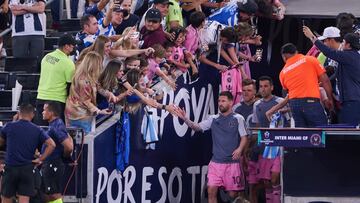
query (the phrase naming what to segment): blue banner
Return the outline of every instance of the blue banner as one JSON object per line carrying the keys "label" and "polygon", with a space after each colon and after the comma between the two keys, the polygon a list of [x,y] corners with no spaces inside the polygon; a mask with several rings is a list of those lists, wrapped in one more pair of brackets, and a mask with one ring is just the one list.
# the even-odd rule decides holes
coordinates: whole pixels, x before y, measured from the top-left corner
{"label": "blue banner", "polygon": [[258,144],[260,145],[262,144],[266,146],[279,146],[299,148],[325,148],[325,132],[320,130],[299,130],[283,129],[279,130],[273,129],[268,129],[266,130],[258,130]]}
{"label": "blue banner", "polygon": [[[163,110],[159,111],[153,110],[152,115],[159,141],[155,143],[155,149],[149,149],[143,141],[141,130],[144,115],[142,107],[136,114],[130,114],[130,151],[129,164],[123,172],[117,171],[115,153],[122,153],[115,149],[116,141],[116,125],[111,126],[94,140],[93,187],[93,202],[98,203],[117,202],[133,202],[150,203],[174,202],[193,203],[205,201],[207,166],[211,157],[212,144],[210,131],[203,133],[195,133],[180,119]],[[181,76],[178,80],[178,89],[165,94],[162,103],[167,104],[172,103],[184,108],[191,120],[198,122],[203,121],[208,115],[217,113],[217,101],[219,89],[219,75],[218,71],[207,70],[200,69],[201,78],[197,82],[191,83]]]}

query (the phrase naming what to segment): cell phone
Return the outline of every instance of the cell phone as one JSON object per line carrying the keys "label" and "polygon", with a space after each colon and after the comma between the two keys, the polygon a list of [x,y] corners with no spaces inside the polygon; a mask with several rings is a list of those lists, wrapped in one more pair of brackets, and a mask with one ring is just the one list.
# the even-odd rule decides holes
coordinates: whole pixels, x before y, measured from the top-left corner
{"label": "cell phone", "polygon": [[109,103],[108,109],[107,110],[108,112],[112,112],[113,111],[115,106],[114,103]]}

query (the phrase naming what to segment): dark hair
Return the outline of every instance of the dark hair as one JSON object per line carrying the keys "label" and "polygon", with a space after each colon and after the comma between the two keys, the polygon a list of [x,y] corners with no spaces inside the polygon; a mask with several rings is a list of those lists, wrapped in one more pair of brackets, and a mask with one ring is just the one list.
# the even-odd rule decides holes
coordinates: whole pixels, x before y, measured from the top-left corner
{"label": "dark hair", "polygon": [[242,82],[242,86],[246,86],[253,85],[254,89],[256,89],[256,81],[251,79],[244,79]]}
{"label": "dark hair", "polygon": [[284,45],[281,47],[281,54],[295,54],[297,51],[297,49],[295,45],[291,43],[288,43]]}
{"label": "dark hair", "polygon": [[260,76],[258,80],[261,81],[269,81],[270,85],[273,86],[273,81],[271,77],[267,76],[261,76],[261,78]]}
{"label": "dark hair", "polygon": [[344,37],[347,33],[351,33],[353,30],[353,26],[354,22],[355,22],[352,14],[346,13],[339,13],[336,18],[336,27],[338,27],[339,28],[341,37]]}
{"label": "dark hair", "polygon": [[174,46],[173,43],[167,40],[163,43],[163,46],[165,50],[169,48]]}
{"label": "dark hair", "polygon": [[61,105],[57,102],[52,101],[48,101],[44,103],[47,104],[47,107],[49,111],[53,113],[56,117],[59,117],[60,116],[62,112],[61,112],[62,110]]}
{"label": "dark hair", "polygon": [[204,13],[200,11],[197,11],[193,12],[190,16],[190,17],[189,21],[191,25],[195,28],[196,28],[200,27],[205,20],[206,17]]}
{"label": "dark hair", "polygon": [[98,81],[101,87],[106,90],[112,91],[112,90],[117,88],[118,82],[118,80],[116,76],[117,72],[122,68],[122,62],[118,60],[114,59],[116,60],[111,60],[106,66],[105,68],[101,73],[99,77]]}
{"label": "dark hair", "polygon": [[237,41],[237,34],[234,28],[232,27],[227,27],[222,30],[221,29],[220,36],[226,38],[229,42],[230,43],[236,43]]}
{"label": "dark hair", "polygon": [[163,58],[165,55],[166,50],[164,48],[161,44],[155,44],[151,47],[154,49],[153,57]]}
{"label": "dark hair", "polygon": [[144,67],[149,65],[148,61],[144,58],[142,56],[140,59],[140,68]]}
{"label": "dark hair", "polygon": [[128,64],[134,61],[139,60],[141,59],[137,56],[130,56],[132,57],[127,57],[124,62],[126,68],[127,64]]}
{"label": "dark hair", "polygon": [[138,83],[141,76],[141,74],[140,70],[136,69],[131,69],[127,72],[126,77],[126,79],[128,83],[132,86],[133,86]]}
{"label": "dark hair", "polygon": [[83,30],[84,28],[84,26],[89,23],[90,20],[93,16],[94,18],[96,17],[90,14],[87,14],[83,15],[80,19],[80,25]]}
{"label": "dark hair", "polygon": [[267,0],[255,0],[255,2],[258,6],[258,12],[266,17],[272,17],[273,13],[273,8],[271,3]]}
{"label": "dark hair", "polygon": [[233,96],[231,92],[229,91],[223,91],[219,94],[219,98],[221,96],[226,96],[229,100],[233,101]]}
{"label": "dark hair", "polygon": [[23,103],[25,104],[21,104],[19,107],[19,113],[22,114],[30,114],[35,112],[35,110],[34,106],[28,103]]}
{"label": "dark hair", "polygon": [[186,32],[187,32],[185,28],[181,26],[173,28],[171,28],[169,32],[170,33],[172,34],[173,32],[175,36],[173,42],[175,42],[181,33],[186,34]]}

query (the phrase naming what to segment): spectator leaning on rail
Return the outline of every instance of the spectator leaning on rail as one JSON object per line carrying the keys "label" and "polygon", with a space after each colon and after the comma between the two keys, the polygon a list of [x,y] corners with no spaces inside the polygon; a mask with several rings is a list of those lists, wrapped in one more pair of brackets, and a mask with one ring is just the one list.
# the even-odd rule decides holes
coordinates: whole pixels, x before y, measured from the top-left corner
{"label": "spectator leaning on rail", "polygon": [[68,94],[75,69],[75,65],[69,57],[69,56],[74,50],[74,48],[77,42],[75,40],[71,35],[64,35],[59,38],[59,43],[58,41],[59,48],[52,52],[46,55],[43,59],[41,63],[41,69],[36,106],[37,111],[35,121],[36,124],[41,125],[47,125],[47,122],[42,119],[42,112],[45,101],[53,101],[57,103],[61,106],[61,111],[59,117],[65,121],[64,116],[65,104]]}
{"label": "spectator leaning on rail", "polygon": [[331,84],[326,74],[325,69],[321,66],[319,61],[315,57],[299,54],[295,45],[289,43],[282,46],[281,53],[282,57],[285,63],[284,67],[280,73],[279,78],[284,90],[288,90],[288,97],[290,101],[290,106],[293,118],[294,118],[296,127],[313,127],[327,124],[327,119],[323,108],[320,102],[319,82],[326,91],[328,98],[327,103],[324,105],[329,109],[333,109],[332,92]]}
{"label": "spectator leaning on rail", "polygon": [[334,60],[338,62],[338,67],[336,75],[338,82],[339,91],[340,95],[339,98],[341,105],[339,115],[339,123],[356,124],[360,123],[360,56],[359,49],[360,51],[360,35],[353,33],[349,33],[344,36],[343,47],[343,51],[339,51],[335,49],[332,49],[323,44],[320,40],[317,39],[308,27],[304,26],[303,29],[305,36],[309,38],[322,53],[329,58]]}
{"label": "spectator leaning on rail", "polygon": [[[20,203],[24,203],[29,202],[30,197],[35,195],[35,176],[34,178],[35,171],[34,166],[41,164],[53,151],[55,147],[54,141],[49,137],[45,131],[31,122],[34,116],[34,107],[29,104],[22,104],[17,115],[20,120],[9,123],[2,129],[0,137],[0,145],[3,146],[6,142],[7,150],[6,148],[5,168],[1,183],[1,197],[3,203],[13,203],[13,197],[17,196]],[[40,145],[45,144],[43,152],[39,158],[34,159],[35,151]]]}

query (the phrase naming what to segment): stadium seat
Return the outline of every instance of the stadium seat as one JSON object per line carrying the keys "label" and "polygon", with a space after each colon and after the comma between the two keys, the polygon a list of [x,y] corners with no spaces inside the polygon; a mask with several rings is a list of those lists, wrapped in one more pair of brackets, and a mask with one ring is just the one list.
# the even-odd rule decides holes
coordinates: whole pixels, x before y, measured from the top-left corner
{"label": "stadium seat", "polygon": [[9,72],[0,72],[0,90],[3,90],[8,89],[9,76]]}
{"label": "stadium seat", "polygon": [[12,72],[18,72],[35,73],[39,73],[39,66],[37,62],[37,58],[20,58],[10,57],[6,57],[5,62],[5,71]]}
{"label": "stadium seat", "polygon": [[76,31],[80,31],[81,29],[80,24],[80,20],[78,19],[69,19],[65,20],[61,20],[60,23],[60,27],[58,31],[61,32]]}
{"label": "stadium seat", "polygon": [[[12,103],[12,90],[0,90],[0,109],[11,109]],[[31,90],[23,90],[20,98],[19,104],[25,103],[29,103],[35,106],[37,94],[37,91]]]}
{"label": "stadium seat", "polygon": [[21,99],[20,97],[19,105],[25,103],[29,103],[33,105],[34,107],[36,103],[37,93],[37,91],[33,90],[23,90],[21,94]]}
{"label": "stadium seat", "polygon": [[[39,82],[40,74],[34,73],[19,73],[17,74],[16,75],[16,80],[23,86],[23,90],[37,90]],[[15,85],[15,80],[14,82],[12,87],[16,86]]]}
{"label": "stadium seat", "polygon": [[12,121],[13,116],[18,112],[16,111],[8,110],[4,110],[0,109],[0,120],[4,125],[4,123]]}
{"label": "stadium seat", "polygon": [[45,37],[45,50],[51,50],[51,51],[57,48],[58,46],[58,39],[60,38],[56,37]]}
{"label": "stadium seat", "polygon": [[0,105],[2,108],[0,109],[11,109],[12,103],[12,91],[10,90],[0,90]]}

